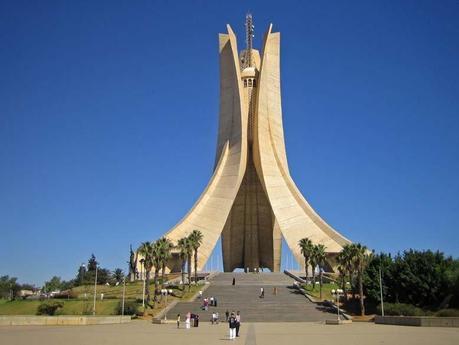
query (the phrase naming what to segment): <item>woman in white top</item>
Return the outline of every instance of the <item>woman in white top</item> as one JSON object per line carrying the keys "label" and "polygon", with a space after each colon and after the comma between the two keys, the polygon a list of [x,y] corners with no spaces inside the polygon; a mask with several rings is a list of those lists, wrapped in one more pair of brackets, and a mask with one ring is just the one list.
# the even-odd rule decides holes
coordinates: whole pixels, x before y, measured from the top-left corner
{"label": "woman in white top", "polygon": [[186,318],[185,323],[186,329],[190,329],[190,327],[191,319],[190,321],[191,315],[189,311],[186,315]]}

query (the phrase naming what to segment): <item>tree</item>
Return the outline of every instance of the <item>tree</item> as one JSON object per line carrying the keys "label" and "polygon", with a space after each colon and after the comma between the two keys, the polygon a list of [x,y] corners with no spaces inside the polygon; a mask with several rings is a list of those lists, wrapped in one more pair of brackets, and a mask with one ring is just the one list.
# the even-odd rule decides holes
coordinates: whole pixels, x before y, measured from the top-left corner
{"label": "tree", "polygon": [[162,253],[161,243],[159,240],[152,243],[152,254],[151,256],[153,261],[154,271],[154,288],[155,286],[154,295],[154,303],[158,302],[157,301],[157,296],[159,293],[159,272],[160,268],[162,265],[162,261],[161,257]]}
{"label": "tree", "polygon": [[94,254],[93,253],[88,261],[87,270],[89,272],[95,272],[98,265],[98,263]]}
{"label": "tree", "polygon": [[146,241],[146,242],[141,243],[141,244],[138,250],[139,254],[143,256],[143,263],[145,274],[145,288],[146,300],[147,304],[149,304],[150,298],[150,287],[149,289],[150,281],[150,272],[153,266],[153,247],[151,242]]}
{"label": "tree", "polygon": [[358,283],[360,299],[360,305],[361,315],[364,316],[365,314],[364,298],[363,289],[363,274],[367,265],[368,265],[370,258],[367,247],[358,243],[352,243],[351,246],[351,250],[353,261],[354,270],[357,274]]}
{"label": "tree", "polygon": [[316,255],[316,250],[314,245],[313,245],[310,257],[309,259],[312,270],[313,285],[313,289],[315,289],[316,278],[315,273],[315,269],[317,266],[318,265],[318,261]]}
{"label": "tree", "polygon": [[308,279],[308,267],[312,253],[313,249],[313,245],[312,241],[308,238],[303,238],[298,242],[301,252],[304,257],[305,271],[305,276],[306,282]]}
{"label": "tree", "polygon": [[75,285],[80,286],[84,284],[85,280],[85,276],[87,272],[86,268],[87,267],[83,264],[82,263],[78,269],[78,272],[76,277],[75,280]]}
{"label": "tree", "polygon": [[382,289],[384,301],[393,301],[391,283],[393,280],[391,268],[393,264],[393,260],[390,254],[381,253],[377,255],[373,255],[365,270],[363,278],[364,294],[366,297],[365,301],[371,305],[375,306],[381,303],[381,296],[379,276],[381,270]]}
{"label": "tree", "polygon": [[187,258],[187,267],[188,285],[188,292],[191,288],[191,260],[193,252],[193,246],[188,236],[186,243],[187,249],[186,248]]}
{"label": "tree", "polygon": [[322,299],[322,295],[323,277],[323,267],[325,263],[326,254],[325,251],[325,246],[322,244],[317,244],[316,246],[315,244],[313,251],[317,265],[319,266],[319,277],[320,295],[320,299]]}
{"label": "tree", "polygon": [[53,276],[50,280],[45,282],[44,286],[44,290],[49,293],[49,292],[58,291],[62,290],[62,283],[61,278],[57,276]]}
{"label": "tree", "polygon": [[[111,271],[109,269],[103,268],[98,268],[97,273],[97,284],[105,284],[110,283],[112,275]],[[95,277],[94,278],[95,280]]]}
{"label": "tree", "polygon": [[7,275],[5,275],[0,277],[0,298],[5,298],[14,299],[19,291],[20,290],[20,286],[17,282],[17,278],[15,277],[11,277]]}
{"label": "tree", "polygon": [[399,254],[395,256],[391,271],[393,277],[392,288],[394,292],[395,302],[406,303],[421,307],[432,307],[440,304],[445,297],[449,294],[449,286],[450,284],[447,273],[449,269],[453,265],[453,261],[451,257],[446,258],[443,253],[439,252],[425,251],[418,251],[410,249],[405,251],[402,255]]}
{"label": "tree", "polygon": [[202,243],[203,238],[203,234],[198,230],[193,230],[189,237],[190,240],[194,251],[194,278],[196,285],[197,283],[197,276],[198,256],[198,250],[200,246]]}
{"label": "tree", "polygon": [[161,286],[162,290],[164,288],[165,278],[165,271],[169,258],[170,260],[171,254],[171,250],[173,249],[173,245],[171,241],[165,237],[163,237],[157,241],[160,248],[159,252],[160,256],[161,270]]}
{"label": "tree", "polygon": [[179,239],[177,243],[177,247],[179,250],[179,257],[181,261],[181,265],[182,287],[184,290],[185,280],[185,267],[187,260],[187,258],[191,256],[190,249],[192,249],[191,245],[190,245],[188,237],[184,237],[184,238]]}
{"label": "tree", "polygon": [[124,273],[122,269],[121,268],[117,268],[113,271],[112,275],[112,279],[116,282],[121,283],[123,281],[124,277]]}
{"label": "tree", "polygon": [[347,295],[345,278],[346,274],[348,275],[349,283],[352,284],[353,268],[353,253],[351,244],[346,244],[338,255],[337,258],[338,265],[338,269],[341,270],[343,277],[342,281],[345,298],[347,301]]}

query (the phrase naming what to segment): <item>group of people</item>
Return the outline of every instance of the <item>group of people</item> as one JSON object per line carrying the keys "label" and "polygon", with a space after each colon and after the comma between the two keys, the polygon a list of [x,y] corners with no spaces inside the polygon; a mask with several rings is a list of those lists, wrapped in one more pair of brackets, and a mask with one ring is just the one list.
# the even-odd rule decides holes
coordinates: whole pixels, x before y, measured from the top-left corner
{"label": "group of people", "polygon": [[211,318],[211,323],[212,325],[220,323],[219,322],[219,313],[217,312],[213,312]]}
{"label": "group of people", "polygon": [[213,297],[207,298],[207,297],[202,300],[202,304],[201,309],[207,311],[209,306],[217,307],[217,303],[218,303],[216,298],[212,296]]}
{"label": "group of people", "polygon": [[[259,298],[264,298],[265,296],[265,291],[264,287],[261,287],[260,289],[260,293]],[[273,287],[273,295],[277,295],[278,294],[278,290],[277,287]]]}
{"label": "group of people", "polygon": [[[199,316],[197,314],[193,314],[190,312],[189,311],[186,315],[185,322],[185,327],[186,329],[190,329],[191,325],[191,322],[194,321],[194,327],[198,327],[199,320]],[[177,319],[176,324],[177,322],[177,328],[180,328],[181,316],[180,314],[177,314]]]}
{"label": "group of people", "polygon": [[236,314],[233,310],[229,316],[228,310],[226,313],[229,326],[229,340],[233,340],[237,337],[239,337],[239,331],[241,322],[241,318],[240,313],[238,310]]}
{"label": "group of people", "polygon": [[[225,314],[229,327],[229,339],[232,340],[239,336],[239,332],[241,323],[241,318],[240,311],[234,312],[233,310],[230,314],[227,309]],[[185,328],[190,329],[192,319],[195,323],[194,326],[197,327],[197,323],[199,319],[198,315],[187,312],[185,320]],[[219,316],[218,312],[213,312],[211,320],[212,325],[219,323]],[[177,314],[177,328],[180,328],[181,316],[180,314]]]}
{"label": "group of people", "polygon": [[[239,331],[241,323],[241,318],[240,311],[234,312],[233,310],[230,314],[229,310],[226,310],[225,315],[226,322],[228,322],[229,328],[229,339],[233,340],[237,337],[239,337]],[[202,304],[201,309],[207,311],[209,306],[217,307],[218,302],[216,297],[212,296],[208,299],[207,297],[203,298],[203,294],[200,290],[198,298],[202,300]],[[191,327],[191,321],[194,320],[195,322],[194,326],[197,326],[196,318],[199,319],[198,315],[192,314],[189,311],[186,315],[185,324],[185,328],[188,329]],[[211,321],[210,319],[212,325],[219,323],[219,313],[216,311],[212,312]],[[179,313],[177,316],[177,328],[180,328],[181,317]],[[262,287],[261,294],[264,298],[264,290]],[[235,278],[233,277],[232,285],[235,285]]]}

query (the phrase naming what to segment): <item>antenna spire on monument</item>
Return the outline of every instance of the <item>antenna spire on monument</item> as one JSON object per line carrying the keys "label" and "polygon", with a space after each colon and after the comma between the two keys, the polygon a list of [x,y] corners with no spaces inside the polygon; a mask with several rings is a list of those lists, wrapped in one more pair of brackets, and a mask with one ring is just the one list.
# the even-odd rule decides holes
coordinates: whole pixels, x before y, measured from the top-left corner
{"label": "antenna spire on monument", "polygon": [[246,60],[245,58],[246,63],[246,67],[251,67],[252,65],[252,55],[251,53],[253,46],[254,28],[252,15],[250,12],[246,14],[246,20],[245,24],[246,28]]}

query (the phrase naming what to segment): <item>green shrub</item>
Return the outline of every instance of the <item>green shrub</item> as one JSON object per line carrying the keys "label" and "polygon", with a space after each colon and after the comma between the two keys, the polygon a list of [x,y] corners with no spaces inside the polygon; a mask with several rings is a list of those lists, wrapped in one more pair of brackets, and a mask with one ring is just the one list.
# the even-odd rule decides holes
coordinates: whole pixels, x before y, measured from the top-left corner
{"label": "green shrub", "polygon": [[[124,315],[137,315],[141,314],[139,306],[136,301],[129,300],[131,301],[125,301],[124,310]],[[120,301],[117,307],[117,315],[121,315],[122,313],[122,302]]]}
{"label": "green shrub", "polygon": [[434,314],[436,315],[434,316],[443,317],[459,317],[459,310],[457,309],[443,309]]}
{"label": "green shrub", "polygon": [[[385,315],[398,316],[425,316],[429,314],[429,312],[427,312],[422,309],[409,304],[399,303],[384,303],[384,309]],[[380,313],[381,315],[381,306],[378,306],[377,310],[379,315]]]}
{"label": "green shrub", "polygon": [[55,314],[57,310],[58,309],[63,307],[63,303],[59,302],[44,302],[39,305],[37,309],[37,315],[51,315],[49,316],[55,315]]}

